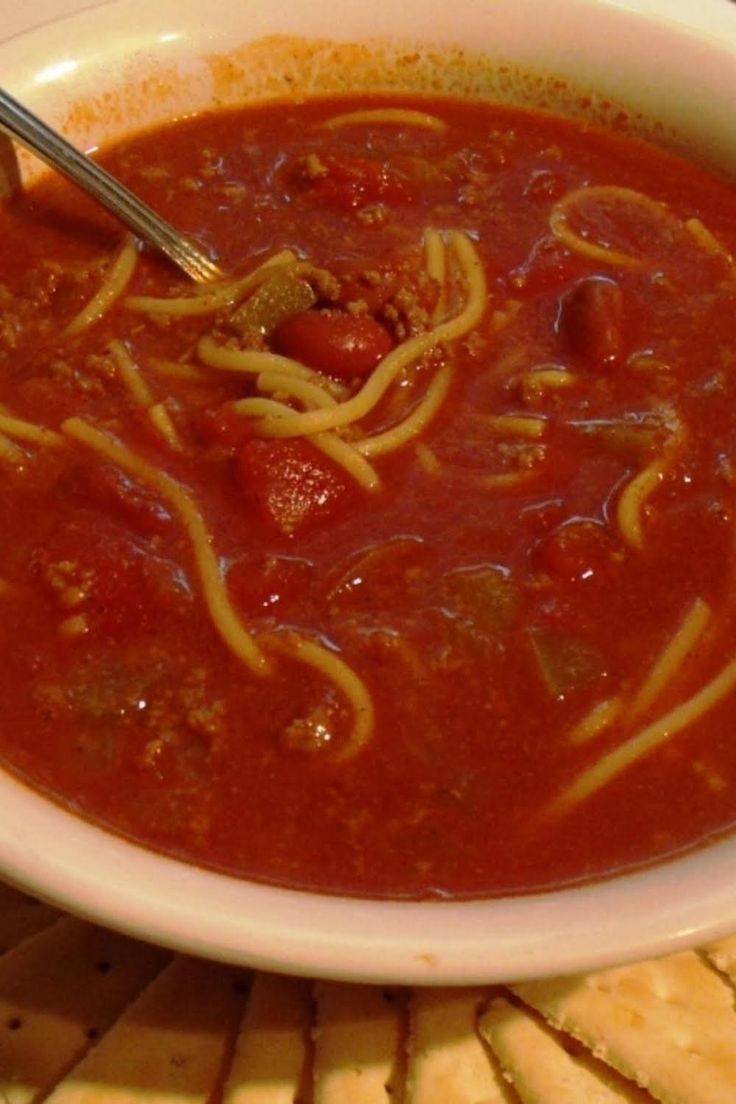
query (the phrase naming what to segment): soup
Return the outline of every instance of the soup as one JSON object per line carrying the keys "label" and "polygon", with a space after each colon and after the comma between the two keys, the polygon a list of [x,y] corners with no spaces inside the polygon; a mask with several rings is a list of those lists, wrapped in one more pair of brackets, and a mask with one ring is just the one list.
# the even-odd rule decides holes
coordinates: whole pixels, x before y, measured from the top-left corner
{"label": "soup", "polygon": [[468,896],[523,892],[601,876],[670,855],[729,828],[736,817],[736,764],[728,743],[736,711],[733,545],[736,324],[736,193],[733,186],[636,140],[532,111],[450,100],[360,98],[261,106],[189,119],[124,143],[103,158],[114,173],[218,257],[228,279],[196,290],[59,180],[41,183],[0,210],[0,474],[5,518],[0,550],[2,761],[13,772],[75,811],[155,849],[245,877],[326,892],[385,897]]}

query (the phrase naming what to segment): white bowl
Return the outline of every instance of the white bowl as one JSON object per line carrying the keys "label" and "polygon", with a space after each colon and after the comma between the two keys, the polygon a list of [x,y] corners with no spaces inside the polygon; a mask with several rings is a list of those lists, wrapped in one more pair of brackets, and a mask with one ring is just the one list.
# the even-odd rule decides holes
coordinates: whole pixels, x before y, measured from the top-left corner
{"label": "white bowl", "polygon": [[[290,34],[349,43],[377,39],[453,48],[442,80],[533,101],[552,96],[570,109],[576,97],[545,80],[545,74],[566,76],[573,86],[598,91],[603,115],[606,100],[661,122],[663,139],[685,145],[705,159],[736,165],[736,7],[723,0],[484,0],[424,0],[421,5],[396,4],[396,0],[341,0],[339,21],[330,6],[299,0],[280,5],[264,0],[118,0],[0,44],[2,83],[86,148],[179,113],[284,90],[287,71],[297,85],[326,88],[339,81],[341,50],[321,47],[304,58],[291,42],[251,45],[265,36]],[[203,870],[154,854],[80,820],[0,771],[0,870],[8,879],[72,911],[143,938],[213,958],[302,974],[371,981],[440,984],[480,982],[577,971],[670,951],[736,930],[736,837],[647,870],[579,888],[484,902],[398,903],[328,897],[253,884]],[[508,64],[500,74],[462,63],[460,51],[481,51]],[[356,80],[368,80],[377,67],[365,51],[356,55]],[[23,158],[28,179],[40,171],[33,159]],[[387,79],[405,81],[397,68]]]}

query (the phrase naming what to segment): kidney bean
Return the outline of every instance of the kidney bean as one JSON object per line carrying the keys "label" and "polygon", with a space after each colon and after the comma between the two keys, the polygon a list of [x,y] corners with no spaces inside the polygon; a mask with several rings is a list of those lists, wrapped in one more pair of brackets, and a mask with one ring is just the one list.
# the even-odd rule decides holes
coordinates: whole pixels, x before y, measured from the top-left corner
{"label": "kidney bean", "polygon": [[327,309],[303,311],[293,315],[280,324],[275,335],[275,343],[280,352],[340,379],[350,379],[369,375],[381,359],[391,351],[394,342],[387,330],[370,315],[353,315],[343,311]]}
{"label": "kidney bean", "polygon": [[620,286],[612,278],[595,276],[583,279],[562,299],[558,323],[559,332],[564,337],[574,353],[581,357],[591,369],[600,369],[614,363],[620,358],[624,344],[624,300]]}
{"label": "kidney bean", "polygon": [[611,568],[615,546],[604,525],[593,519],[577,518],[566,522],[549,532],[539,543],[536,550],[536,559],[539,567],[555,577],[571,580],[585,579],[604,574]]}

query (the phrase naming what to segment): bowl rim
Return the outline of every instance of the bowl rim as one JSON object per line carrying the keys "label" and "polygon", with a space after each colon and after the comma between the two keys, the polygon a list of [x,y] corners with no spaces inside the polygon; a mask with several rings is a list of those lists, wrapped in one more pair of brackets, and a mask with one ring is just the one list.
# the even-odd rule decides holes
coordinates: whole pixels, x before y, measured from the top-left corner
{"label": "bowl rim", "polygon": [[[479,984],[582,972],[662,955],[720,938],[736,929],[736,895],[732,878],[736,863],[736,837],[633,873],[554,891],[488,900],[446,901],[392,901],[329,896],[246,881],[189,864],[149,850],[71,814],[9,775],[0,778],[4,814],[0,826],[0,869],[9,882],[74,914],[138,938],[207,958],[280,972],[350,981],[428,985]],[[203,911],[202,900],[215,903]]]}
{"label": "bowl rim", "polygon": [[[210,958],[296,974],[383,983],[448,985],[483,983],[583,971],[667,953],[717,938],[736,929],[736,835],[647,868],[590,884],[513,897],[466,901],[389,901],[329,896],[249,882],[190,865],[146,849],[68,812],[0,769],[0,872],[11,882],[76,914],[146,940]],[[611,12],[622,8],[665,26],[683,29],[721,47],[726,33],[728,47],[736,61],[736,6],[717,0],[571,0],[549,0],[552,8]],[[63,28],[67,38],[97,32],[108,17],[147,7],[143,0],[106,0],[74,14],[50,21],[0,44],[0,49],[50,40]],[[164,0],[158,9],[160,26],[178,5],[193,11],[199,0]],[[239,7],[255,9],[262,0],[251,0]]]}

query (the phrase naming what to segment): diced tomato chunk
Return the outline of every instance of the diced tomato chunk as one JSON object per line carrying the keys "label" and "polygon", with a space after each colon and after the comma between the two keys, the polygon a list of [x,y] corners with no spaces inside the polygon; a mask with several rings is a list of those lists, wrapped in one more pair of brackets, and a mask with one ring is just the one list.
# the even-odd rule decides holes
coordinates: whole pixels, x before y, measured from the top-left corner
{"label": "diced tomato chunk", "polygon": [[244,445],[237,454],[237,474],[240,482],[251,498],[264,522],[288,536],[314,530],[346,514],[354,500],[356,487],[349,476],[318,451],[307,439],[288,440],[253,440]]}
{"label": "diced tomato chunk", "polygon": [[311,192],[325,202],[337,207],[348,210],[381,202],[387,204],[410,204],[416,200],[416,191],[407,178],[386,164],[365,158],[327,155],[320,155],[319,162],[323,173],[309,178]]}
{"label": "diced tomato chunk", "polygon": [[606,527],[599,522],[591,519],[575,519],[556,527],[537,546],[537,559],[541,568],[553,575],[571,581],[599,576],[610,569],[615,559],[616,546]]}
{"label": "diced tomato chunk", "polygon": [[382,358],[393,349],[393,341],[387,330],[370,315],[355,315],[337,310],[309,310],[292,315],[278,327],[275,337],[279,351],[312,367],[320,369],[337,378],[350,379],[368,375]]}

